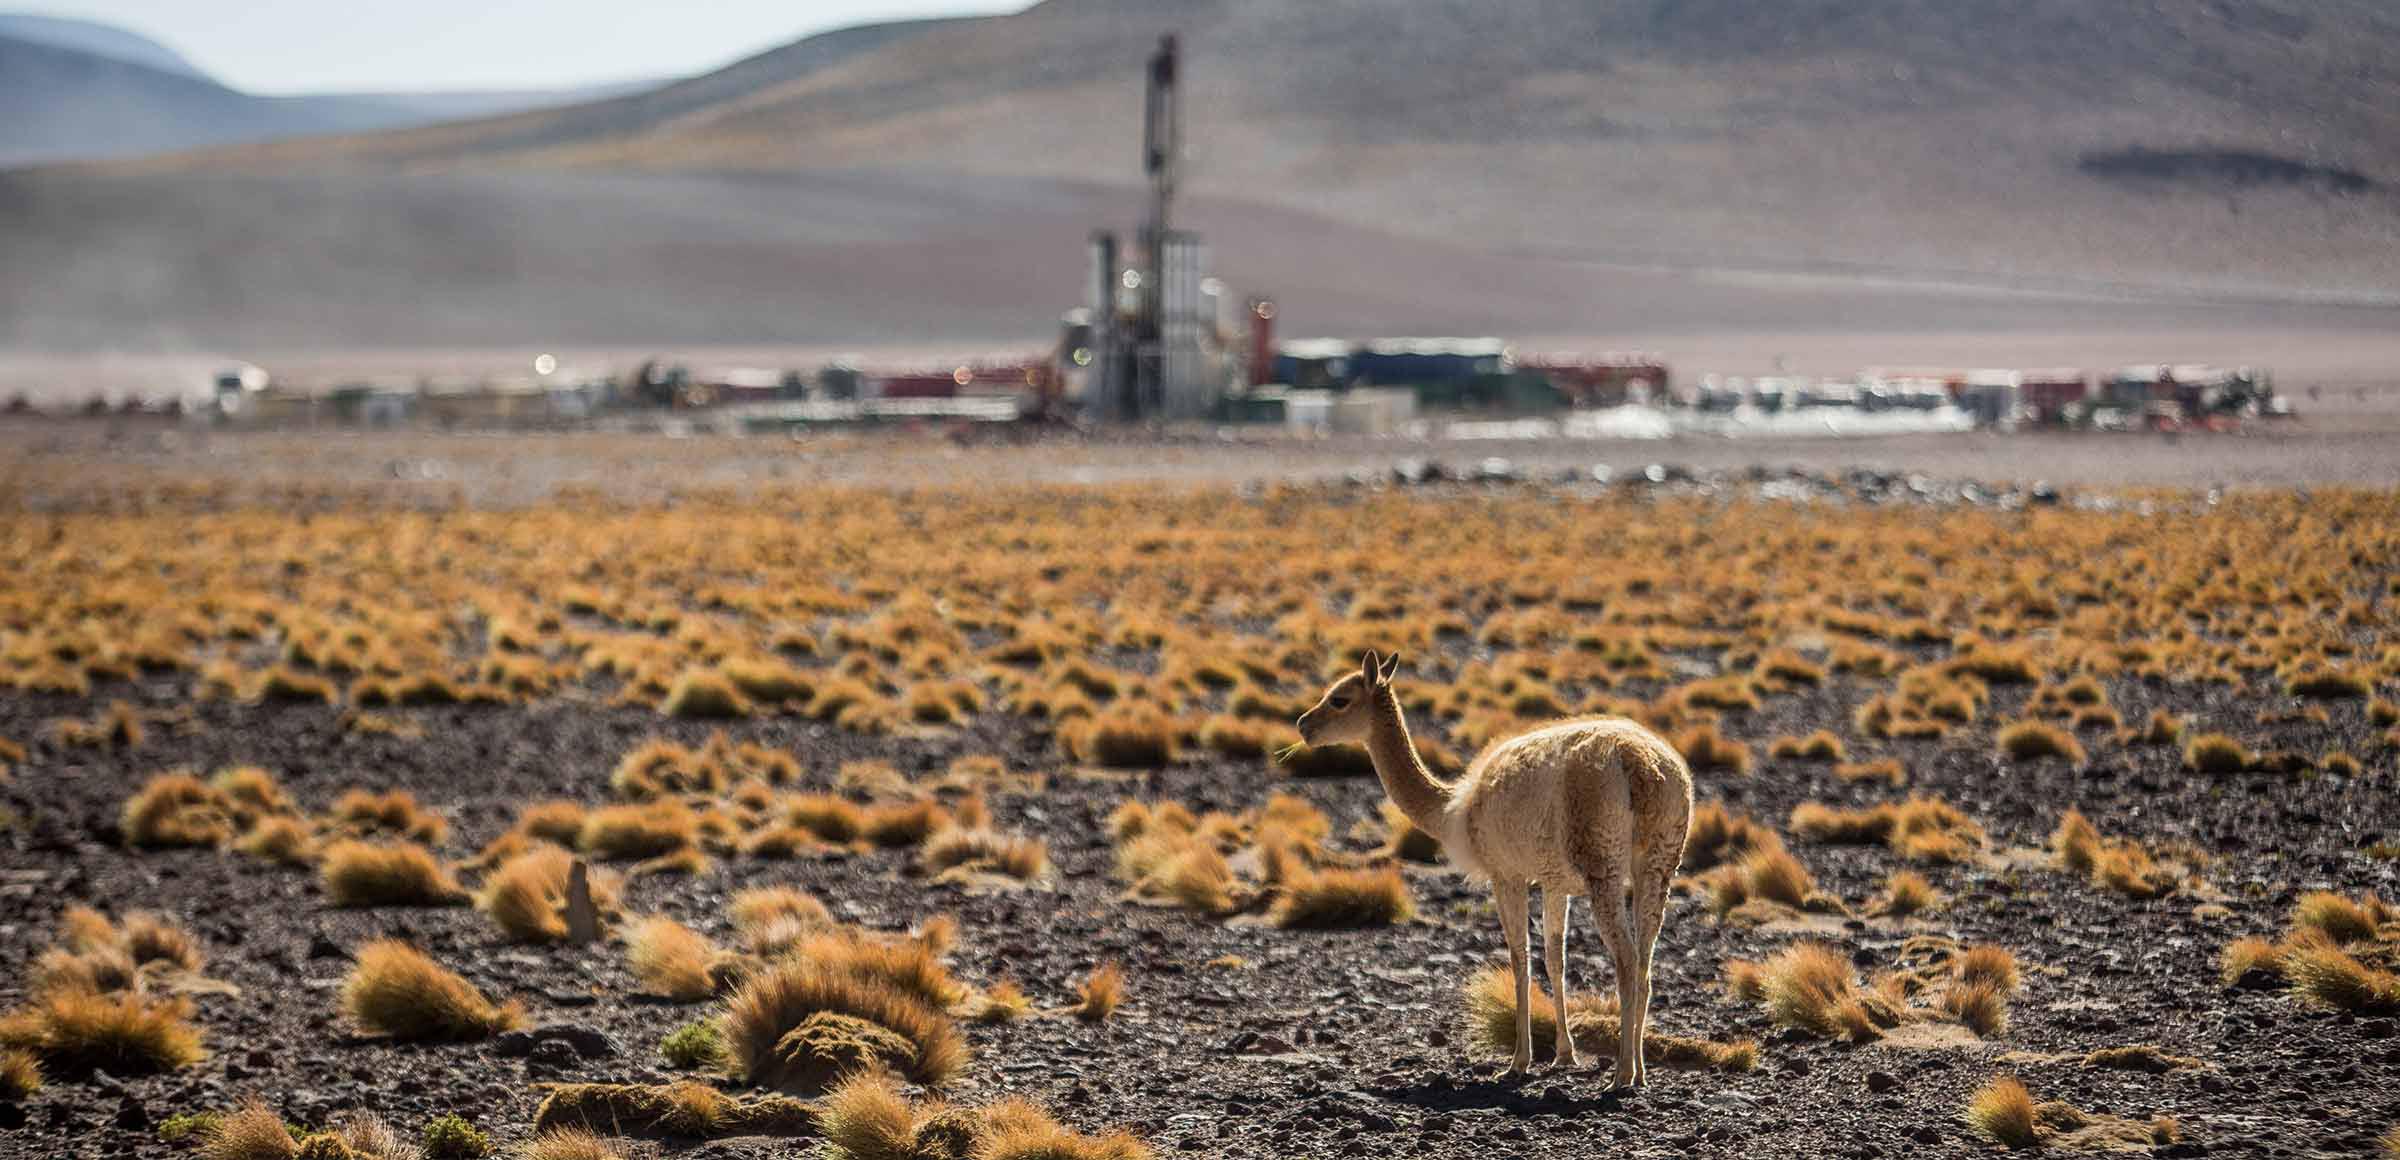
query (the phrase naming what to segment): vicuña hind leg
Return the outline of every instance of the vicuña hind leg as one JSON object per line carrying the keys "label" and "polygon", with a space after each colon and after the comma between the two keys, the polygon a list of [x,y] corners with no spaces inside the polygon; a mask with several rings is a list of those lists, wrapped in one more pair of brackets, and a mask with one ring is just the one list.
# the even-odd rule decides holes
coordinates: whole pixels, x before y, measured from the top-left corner
{"label": "vicu\u00f1a hind leg", "polygon": [[1566,934],[1573,895],[1547,886],[1543,890],[1543,943],[1545,974],[1553,997],[1556,1029],[1554,1061],[1557,1066],[1571,1068],[1581,1065],[1568,1024],[1568,989],[1565,954]]}
{"label": "vicu\u00f1a hind leg", "polygon": [[1528,883],[1495,883],[1496,901],[1509,952],[1516,999],[1516,1047],[1509,1074],[1522,1075],[1528,1070],[1531,1060],[1530,962],[1528,953],[1530,893]]}
{"label": "vicu\u00f1a hind leg", "polygon": [[1613,1084],[1618,1087],[1631,1087],[1639,1083],[1642,1054],[1636,1006],[1636,956],[1633,937],[1635,926],[1624,890],[1621,886],[1604,895],[1594,894],[1595,924],[1601,929],[1617,984],[1619,1015],[1618,1041]]}
{"label": "vicu\u00f1a hind leg", "polygon": [[[1632,894],[1633,945],[1632,949],[1636,1002],[1634,1026],[1638,1034],[1646,1036],[1652,985],[1652,973],[1655,945],[1663,923],[1663,913],[1674,866],[1646,865],[1636,874]],[[1636,1084],[1647,1082],[1646,1061],[1636,1052]]]}

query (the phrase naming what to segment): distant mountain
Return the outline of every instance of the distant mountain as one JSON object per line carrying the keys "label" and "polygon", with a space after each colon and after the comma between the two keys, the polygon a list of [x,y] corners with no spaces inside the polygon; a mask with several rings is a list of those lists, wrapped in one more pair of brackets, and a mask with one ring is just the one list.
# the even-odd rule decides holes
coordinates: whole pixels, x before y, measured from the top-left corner
{"label": "distant mountain", "polygon": [[268,97],[239,92],[211,78],[162,44],[112,26],[40,16],[0,13],[0,166],[123,158],[308,135],[362,133],[600,100],[653,85],[646,83],[557,91],[408,94],[339,94]]}
{"label": "distant mountain", "polygon": [[1313,0],[1049,0],[1021,13],[935,26],[822,63],[807,43],[644,97],[442,129],[309,142],[195,160],[245,169],[526,166],[666,169],[887,167],[1121,182],[1134,176],[1141,62],[1161,32],[1185,41],[1191,191],[1266,200],[1374,225],[1510,247],[1719,263],[1838,263],[1972,274],[2213,285],[2400,288],[2400,16],[2386,0]]}
{"label": "distant mountain", "polygon": [[[798,335],[1038,332],[1075,296],[1085,228],[1132,224],[1143,60],[1162,33],[1179,33],[1186,50],[1187,193],[1230,282],[1284,297],[1292,325],[1640,335],[1722,326],[1867,329],[2025,317],[2007,295],[2066,294],[2077,300],[2393,303],[2400,290],[2400,16],[2383,0],[1050,0],[1013,15],[859,29],[807,39],[694,79],[596,102],[400,131],[346,132],[0,178],[0,343],[127,335],[130,341],[499,342],[514,333],[767,342]],[[1441,271],[1465,253],[1499,261],[1473,292]],[[1553,307],[1519,309],[1512,276]]]}
{"label": "distant mountain", "polygon": [[192,78],[205,78],[205,73],[172,48],[133,31],[102,23],[33,13],[0,13],[0,37],[79,51]]}

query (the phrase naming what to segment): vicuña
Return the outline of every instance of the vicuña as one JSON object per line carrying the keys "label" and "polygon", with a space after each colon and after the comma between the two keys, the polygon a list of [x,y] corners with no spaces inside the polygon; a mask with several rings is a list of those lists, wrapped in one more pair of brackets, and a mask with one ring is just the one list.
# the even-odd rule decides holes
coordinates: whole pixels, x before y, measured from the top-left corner
{"label": "vicu\u00f1a", "polygon": [[1681,861],[1694,795],[1688,764],[1672,746],[1636,722],[1606,717],[1566,720],[1493,744],[1452,784],[1437,779],[1418,756],[1391,683],[1399,661],[1369,651],[1357,672],[1342,676],[1296,724],[1307,744],[1362,743],[1389,797],[1418,827],[1437,837],[1453,862],[1492,881],[1516,986],[1517,1034],[1512,1074],[1527,1070],[1532,1054],[1528,925],[1531,887],[1542,887],[1545,969],[1558,1005],[1556,1060],[1562,1067],[1578,1065],[1566,1013],[1564,938],[1572,898],[1588,897],[1617,979],[1620,1019],[1614,1082],[1636,1087],[1647,1078],[1642,1049],[1651,993],[1651,965],[1671,877]]}

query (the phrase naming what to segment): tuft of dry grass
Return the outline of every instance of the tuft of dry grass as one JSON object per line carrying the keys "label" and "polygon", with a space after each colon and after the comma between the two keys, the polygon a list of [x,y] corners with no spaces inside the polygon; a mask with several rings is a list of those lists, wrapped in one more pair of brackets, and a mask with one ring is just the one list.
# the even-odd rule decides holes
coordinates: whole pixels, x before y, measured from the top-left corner
{"label": "tuft of dry grass", "polygon": [[2049,840],[2050,847],[2064,868],[2079,874],[2090,874],[2096,869],[2101,849],[2101,837],[2096,827],[2078,809],[2068,808]]}
{"label": "tuft of dry grass", "polygon": [[920,849],[920,859],[927,870],[938,875],[956,870],[994,874],[1027,883],[1041,877],[1049,868],[1048,846],[1042,839],[1000,833],[987,828],[966,829],[954,825],[931,836]]}
{"label": "tuft of dry grass", "polygon": [[1844,844],[1885,844],[1896,854],[1910,861],[1952,865],[1969,861],[1985,847],[1987,836],[1981,828],[1955,807],[1938,798],[1919,795],[1900,803],[1884,803],[1862,810],[1839,809],[1808,801],[1795,807],[1788,821],[1795,833],[1814,841]]}
{"label": "tuft of dry grass", "polygon": [[471,984],[403,941],[388,939],[362,945],[341,991],[341,1008],[362,1031],[402,1041],[476,1041],[515,1027],[523,1021],[523,1010],[515,1003],[495,1007]]}
{"label": "tuft of dry grass", "polygon": [[1746,815],[1731,812],[1721,802],[1711,801],[1697,805],[1689,824],[1681,866],[1687,872],[1695,873],[1741,860],[1756,850],[1781,847],[1781,840],[1773,831]]}
{"label": "tuft of dry grass", "polygon": [[1746,745],[1723,736],[1714,725],[1703,724],[1676,734],[1669,740],[1694,772],[1721,771],[1739,776],[1750,774],[1753,762],[1752,753]]}
{"label": "tuft of dry grass", "polygon": [[757,702],[776,705],[805,702],[814,696],[816,684],[810,673],[777,659],[755,658],[739,658],[722,662],[716,672],[741,695]]}
{"label": "tuft of dry grass", "polygon": [[2317,667],[2294,673],[2286,682],[2286,693],[2294,697],[2324,700],[2369,698],[2373,693],[2373,679],[2365,673],[2326,667]]}
{"label": "tuft of dry grass", "polygon": [[947,1008],[962,996],[966,989],[953,978],[940,960],[938,948],[944,945],[946,921],[936,919],[922,937],[890,939],[842,928],[808,937],[784,952],[784,957],[902,991],[935,1009]]}
{"label": "tuft of dry grass", "polygon": [[21,1103],[41,1089],[44,1078],[38,1057],[31,1051],[22,1047],[0,1048],[0,1102]]}
{"label": "tuft of dry grass", "polygon": [[1235,910],[1232,890],[1236,883],[1229,863],[1216,846],[1195,836],[1171,832],[1139,839],[1119,855],[1121,864],[1139,871],[1136,890],[1144,895],[1167,898],[1186,909],[1215,916]]}
{"label": "tuft of dry grass", "polygon": [[293,1136],[280,1115],[254,1096],[234,1111],[217,1117],[206,1132],[200,1150],[201,1160],[295,1160],[300,1154],[300,1143]]}
{"label": "tuft of dry grass", "polygon": [[[1509,1057],[1515,1052],[1517,1012],[1514,979],[1504,967],[1491,967],[1475,974],[1464,990],[1464,1009],[1468,1037],[1487,1055]],[[1644,1058],[1653,1064],[1685,1070],[1750,1071],[1755,1069],[1759,1051],[1754,1040],[1741,1039],[1725,1042],[1650,1032],[1644,1037]],[[1566,1016],[1569,1033],[1579,1052],[1589,1058],[1608,1059],[1615,1056],[1621,1011],[1614,995],[1588,990],[1570,996]],[[1536,1060],[1554,1059],[1558,1006],[1537,981],[1530,989],[1531,1031]]]}
{"label": "tuft of dry grass", "polygon": [[2239,741],[2225,734],[2211,732],[2201,734],[2191,739],[2184,749],[2183,763],[2187,769],[2204,774],[2222,775],[2238,773],[2248,768],[2254,758],[2248,748]]}
{"label": "tuft of dry grass", "polygon": [[751,701],[732,680],[719,671],[701,668],[685,669],[674,678],[658,708],[664,716],[688,719],[725,720],[746,717],[753,711]]}
{"label": "tuft of dry grass", "polygon": [[2360,1014],[2386,1015],[2400,1013],[2400,976],[2370,966],[2340,948],[2303,939],[2289,946],[2282,955],[2281,968],[2297,997],[2321,1007]]}
{"label": "tuft of dry grass", "polygon": [[1966,1027],[1981,1038],[1989,1039],[2004,1033],[2008,1024],[2008,996],[2005,990],[1990,981],[1962,978],[1943,989],[1936,1006],[1942,1015]]}
{"label": "tuft of dry grass", "polygon": [[2158,897],[2174,891],[2176,884],[2173,876],[2157,864],[2145,848],[2129,839],[2105,843],[2091,875],[2095,884],[2131,898],[2145,899]]}
{"label": "tuft of dry grass", "polygon": [[1834,769],[1836,779],[1844,783],[1881,782],[1895,789],[1905,786],[1909,780],[1905,765],[1895,758],[1883,758],[1867,761],[1838,763]]}
{"label": "tuft of dry grass", "polygon": [[830,1155],[838,1160],[922,1160],[917,1147],[918,1115],[894,1078],[884,1071],[870,1070],[851,1075],[826,1094],[820,1106],[820,1127]]}
{"label": "tuft of dry grass", "polygon": [[1064,732],[1077,758],[1102,767],[1125,769],[1156,769],[1172,764],[1178,757],[1180,731],[1174,719],[1157,710],[1141,706],[1114,706]]}
{"label": "tuft of dry grass", "polygon": [[2207,1066],[2203,1060],[2171,1053],[2155,1045],[2139,1044],[2096,1049],[2083,1058],[2085,1066],[2102,1069],[2135,1071],[2155,1075],[2181,1070],[2196,1070]]}
{"label": "tuft of dry grass", "polygon": [[2334,944],[2344,944],[2374,938],[2381,922],[2389,919],[2379,917],[2385,906],[2371,894],[2362,903],[2324,890],[2302,894],[2294,905],[2290,923],[2296,930],[2313,930]]}
{"label": "tuft of dry grass", "polygon": [[1942,897],[1924,876],[1913,871],[1896,871],[1887,878],[1884,888],[1870,907],[1870,913],[1887,917],[1902,918],[1936,909],[1942,904]]}
{"label": "tuft of dry grass", "polygon": [[715,996],[717,978],[713,970],[719,952],[706,938],[666,916],[651,916],[633,924],[626,934],[629,967],[648,993],[679,1003],[701,1002]]}
{"label": "tuft of dry grass", "polygon": [[1114,1014],[1122,1002],[1125,986],[1123,965],[1112,960],[1099,964],[1077,987],[1077,1002],[1072,1011],[1079,1020],[1095,1023],[1105,1021]]}
{"label": "tuft of dry grass", "polygon": [[1952,959],[1953,976],[1960,982],[1990,985],[2004,995],[2015,992],[2020,982],[2019,969],[2013,955],[2005,948],[1987,944],[1968,948]]}
{"label": "tuft of dry grass", "polygon": [[118,926],[118,938],[128,954],[137,965],[163,964],[177,970],[197,973],[205,963],[205,953],[197,938],[170,920],[153,912],[137,911],[127,915]]}
{"label": "tuft of dry grass", "polygon": [[2037,1148],[2041,1142],[2037,1129],[2036,1108],[2031,1094],[2020,1081],[2013,1077],[2000,1077],[1986,1084],[1972,1096],[1965,1113],[1965,1121],[1977,1134],[2011,1150]]}
{"label": "tuft of dry grass", "polygon": [[2011,723],[1998,731],[1995,740],[2001,755],[2014,762],[2024,762],[2056,757],[2075,765],[2083,765],[2087,759],[2087,754],[2071,732],[2039,720],[2028,719]]}
{"label": "tuft of dry grass", "polygon": [[1788,736],[1776,738],[1769,744],[1769,756],[1777,760],[1795,760],[1831,764],[1846,761],[1848,756],[1846,747],[1837,735],[1828,730],[1819,729],[1803,737]]}
{"label": "tuft of dry grass", "polygon": [[48,1072],[81,1076],[101,1069],[115,1076],[141,1075],[174,1070],[198,1062],[205,1054],[198,1029],[190,1024],[191,1004],[180,998],[154,999],[132,991],[108,993],[69,987],[48,989],[23,1006],[0,1017],[0,1047],[30,1052]]}
{"label": "tuft of dry grass", "polygon": [[867,811],[861,828],[866,839],[875,845],[887,848],[902,848],[919,846],[935,833],[952,825],[949,813],[930,800],[919,800],[914,802],[879,805]]}
{"label": "tuft of dry grass", "polygon": [[420,906],[464,905],[470,897],[426,848],[410,843],[384,845],[344,839],[326,849],[320,869],[322,883],[331,904],[341,907]]}
{"label": "tuft of dry grass", "polygon": [[1758,985],[1768,1012],[1775,1023],[1821,1038],[1865,1042],[1881,1038],[1886,1029],[1900,1022],[1900,1014],[1883,998],[1860,989],[1855,971],[1847,957],[1823,943],[1805,942],[1792,945],[1762,964]]}
{"label": "tuft of dry grass", "polygon": [[1415,915],[1415,904],[1406,880],[1395,865],[1372,868],[1313,871],[1293,870],[1270,915],[1275,925],[1287,929],[1359,929],[1408,923]]}
{"label": "tuft of dry grass", "polygon": [[[521,942],[557,942],[569,936],[565,913],[567,890],[575,857],[565,849],[544,843],[509,859],[484,880],[474,902],[508,937]],[[614,908],[618,891],[617,878],[607,871],[591,869],[587,881],[595,907],[603,913]]]}
{"label": "tuft of dry grass", "polygon": [[362,789],[352,789],[337,797],[331,812],[334,823],[355,836],[383,835],[437,846],[448,837],[449,825],[440,814],[419,804],[412,793],[404,790],[394,790],[379,794]]}
{"label": "tuft of dry grass", "polygon": [[1387,801],[1379,804],[1379,811],[1388,835],[1380,852],[1383,856],[1420,864],[1440,863],[1443,856],[1439,839],[1418,826],[1393,804]]}
{"label": "tuft of dry grass", "polygon": [[746,889],[734,895],[728,906],[728,916],[739,933],[752,940],[762,932],[778,927],[803,932],[830,928],[836,924],[824,903],[808,893],[791,886],[772,886]]}
{"label": "tuft of dry grass", "polygon": [[306,824],[296,818],[276,816],[262,817],[234,843],[234,849],[241,853],[286,866],[305,866],[315,857],[315,838]]}
{"label": "tuft of dry grass", "polygon": [[2268,985],[2283,977],[2283,949],[2263,938],[2252,936],[2237,939],[2225,947],[2220,958],[2220,976],[2222,984],[2227,987]]}
{"label": "tuft of dry grass", "polygon": [[520,1160],[624,1160],[623,1156],[599,1136],[583,1129],[555,1129],[536,1136],[521,1147],[517,1155]]}
{"label": "tuft of dry grass", "polygon": [[698,817],[681,801],[666,799],[644,803],[613,805],[592,810],[586,815],[576,837],[577,849],[608,859],[644,859],[669,855],[697,844],[699,831]]}
{"label": "tuft of dry grass", "polygon": [[898,1068],[917,1082],[938,1086],[967,1062],[967,1045],[946,1013],[920,996],[898,987],[805,960],[780,963],[749,978],[727,1003],[720,1018],[735,1074],[751,1083],[771,1087],[821,1090],[853,1067],[879,1063]]}
{"label": "tuft of dry grass", "polygon": [[121,808],[118,827],[125,843],[141,848],[213,847],[232,837],[231,802],[197,777],[185,772],[169,772],[152,777]]}
{"label": "tuft of dry grass", "polygon": [[1021,1099],[1010,1099],[983,1109],[980,1114],[984,1135],[974,1160],[1152,1160],[1153,1151],[1127,1133],[1115,1132],[1099,1137],[1085,1136],[1063,1127],[1045,1111]]}
{"label": "tuft of dry grass", "polygon": [[1032,1001],[1015,982],[1003,979],[966,1004],[963,1016],[971,1021],[986,1024],[1011,1023],[1032,1013]]}
{"label": "tuft of dry grass", "polygon": [[867,828],[866,812],[854,802],[829,794],[800,794],[785,800],[783,811],[786,823],[824,842],[836,844],[845,844],[859,839]]}

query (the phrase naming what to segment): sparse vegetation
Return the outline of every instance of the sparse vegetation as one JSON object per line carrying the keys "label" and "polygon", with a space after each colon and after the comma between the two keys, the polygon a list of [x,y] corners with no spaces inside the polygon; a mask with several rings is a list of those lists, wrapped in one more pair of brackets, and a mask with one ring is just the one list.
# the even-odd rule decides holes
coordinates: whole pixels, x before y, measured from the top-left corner
{"label": "sparse vegetation", "polygon": [[[1516,1047],[1517,1011],[1514,980],[1504,968],[1491,968],[1473,975],[1465,991],[1466,1024],[1470,1037],[1485,1054],[1504,1058],[1513,1055]],[[1676,1069],[1746,1072],[1756,1069],[1759,1049],[1754,1040],[1740,1039],[1723,1042],[1651,1032],[1644,1038],[1643,1049],[1647,1062]],[[1612,1059],[1617,1047],[1620,1022],[1616,996],[1587,991],[1570,995],[1567,1014],[1569,1032],[1578,1052],[1587,1058]],[[1558,1014],[1557,1003],[1538,985],[1532,988],[1531,1032],[1537,1060],[1553,1058]]]}
{"label": "sparse vegetation", "polygon": [[684,1070],[719,1068],[724,1065],[728,1058],[721,1027],[715,1020],[703,1019],[679,1027],[660,1041],[660,1053],[672,1067]]}
{"label": "sparse vegetation", "polygon": [[2035,1105],[2031,1094],[2021,1082],[2013,1077],[2002,1077],[1989,1083],[1977,1091],[1971,1099],[1965,1117],[1970,1127],[1987,1139],[2009,1149],[2031,1149],[2039,1146]]}
{"label": "sparse vegetation", "polygon": [[1112,1017],[1122,1002],[1125,989],[1123,967],[1114,960],[1097,966],[1076,988],[1077,1001],[1073,1010],[1076,1017],[1086,1022],[1102,1022]]}
{"label": "sparse vegetation", "polygon": [[363,1031],[399,1040],[459,1041],[480,1039],[516,1026],[524,1020],[522,1010],[514,1004],[495,1006],[465,980],[406,943],[395,940],[381,940],[359,947],[354,965],[341,990],[341,1009]]}
{"label": "sparse vegetation", "polygon": [[327,848],[321,864],[321,878],[328,899],[336,906],[354,907],[463,905],[471,898],[425,848],[409,843],[382,845],[346,839]]}
{"label": "sparse vegetation", "polygon": [[474,1160],[491,1155],[492,1145],[487,1135],[465,1119],[455,1114],[445,1114],[428,1121],[423,1130],[423,1152],[428,1160]]}
{"label": "sparse vegetation", "polygon": [[2186,745],[2184,751],[2184,767],[2200,773],[2218,775],[2239,773],[2248,767],[2253,759],[2250,751],[2238,740],[2220,733],[2205,733],[2192,738]]}
{"label": "sparse vegetation", "polygon": [[301,1155],[300,1143],[277,1113],[263,1102],[253,1099],[230,1113],[214,1117],[202,1131],[201,1155],[204,1160],[293,1160]]}
{"label": "sparse vegetation", "polygon": [[629,965],[647,992],[680,1003],[700,1002],[713,996],[717,989],[716,967],[720,953],[705,938],[667,916],[652,916],[634,924],[626,934]]}
{"label": "sparse vegetation", "polygon": [[812,1092],[826,1090],[836,1078],[860,1067],[887,1066],[925,1084],[941,1084],[967,1062],[967,1046],[944,1009],[917,993],[842,965],[795,960],[774,965],[748,979],[729,1001],[720,1020],[735,1075],[763,1087]]}
{"label": "sparse vegetation", "polygon": [[[1395,688],[1430,767],[1448,778],[1485,746],[1557,716],[1621,715],[1677,741],[1701,785],[1662,952],[1660,1016],[1691,1038],[1643,1045],[1661,1066],[1749,1067],[1765,1049],[1849,1102],[1861,1140],[1909,1139],[1930,1098],[1950,1113],[1996,1064],[2060,1091],[2089,1080],[2112,1111],[2162,1073],[2211,1151],[2238,1150],[2222,1125],[2276,1113],[2275,1052],[2373,1044],[2391,1013],[2400,934],[2378,898],[2400,837],[2372,807],[2393,787],[2400,498],[2329,490],[1930,507],[1876,472],[1828,482],[1861,502],[1765,504],[1745,482],[1324,487],[1288,480],[1241,490],[1015,485],[1010,452],[966,438],[942,468],[977,485],[844,489],[685,477],[671,504],[552,485],[530,458],[501,505],[481,486],[319,491],[278,471],[193,491],[154,478],[103,492],[19,471],[0,680],[17,698],[5,837],[21,947],[0,1032],[0,1102],[47,1072],[27,1127],[133,1140],[142,1117],[199,1133],[253,1089],[289,1102],[291,1152],[353,1160],[381,1137],[336,1109],[379,1106],[439,1155],[426,1114],[454,1110],[514,1150],[529,1132],[587,1128],[586,1150],[680,1153],[754,1123],[807,1126],[785,1150],[825,1147],[815,1097],[874,1067],[905,1085],[880,1147],[979,1160],[1113,1148],[1029,1113],[939,1104],[927,1092],[1076,1091],[1065,1068],[1170,1069],[1196,1087],[1281,1067],[1333,1094],[1495,1050],[1514,995],[1481,975],[1491,906],[1442,863],[1466,858],[1383,804],[1357,745],[1286,750],[1313,692],[1370,648],[1408,654]],[[420,1046],[333,1005],[346,947],[402,937],[438,961],[389,1004]],[[1588,901],[1575,905],[1571,1009],[1534,997],[1538,1050],[1563,1019],[1590,1056],[1605,1060],[1613,996]],[[1138,1114],[1182,1153],[1225,1147],[1226,1118],[1087,1081],[1060,1115]],[[913,463],[894,435],[815,429],[729,451],[810,477],[872,452]],[[1714,1096],[1674,1109],[1699,1147],[1789,1150],[1791,1107],[1754,1121]],[[2033,1139],[2054,1153],[2173,1134],[2026,1096]],[[565,868],[588,860],[603,940],[559,947]],[[1401,1116],[1410,1146],[1445,1155],[1488,1143],[1472,1112],[1440,1131],[1431,1104]],[[2329,1107],[2371,1104],[2372,1058],[2310,1070]],[[537,1124],[506,1116],[489,1092],[530,1083],[557,1097]],[[503,1024],[520,996],[546,1026],[498,1045],[445,1042]],[[1579,1074],[1565,1102],[1512,1090],[1504,1102],[1576,1114],[1598,1086]],[[1467,982],[1468,1034],[1416,1042]],[[1341,1150],[1302,1120],[1252,1149]],[[563,1052],[585,1027],[618,1041],[614,1064]],[[477,450],[420,454],[392,435],[392,464],[459,463]],[[1732,1008],[1688,993],[1721,956]],[[223,1061],[139,1084],[208,1047]],[[1344,1040],[1378,1028],[1399,1040],[1345,1055]],[[1390,1150],[1391,1133],[1359,1120],[1357,1147]],[[1895,1040],[1866,1052],[1776,1042]],[[2320,1126],[2363,1146],[2380,1123]]]}
{"label": "sparse vegetation", "polygon": [[2087,762],[2087,754],[2072,733],[2043,721],[2026,720],[2010,724],[1999,731],[1997,740],[2001,753],[2012,761],[2025,762],[2048,758],[2058,758],[2076,766]]}
{"label": "sparse vegetation", "polygon": [[1286,880],[1283,893],[1271,915],[1276,925],[1289,929],[1353,929],[1409,922],[1416,910],[1407,883],[1395,866],[1377,869],[1310,871],[1296,873]]}
{"label": "sparse vegetation", "polygon": [[51,987],[21,1007],[0,1016],[0,1050],[12,1049],[32,1055],[43,1073],[82,1076],[98,1070],[122,1077],[170,1071],[196,1063],[204,1056],[200,1033],[189,1021],[193,1010],[188,1000],[175,997],[154,998],[129,990],[111,993],[76,987]]}

